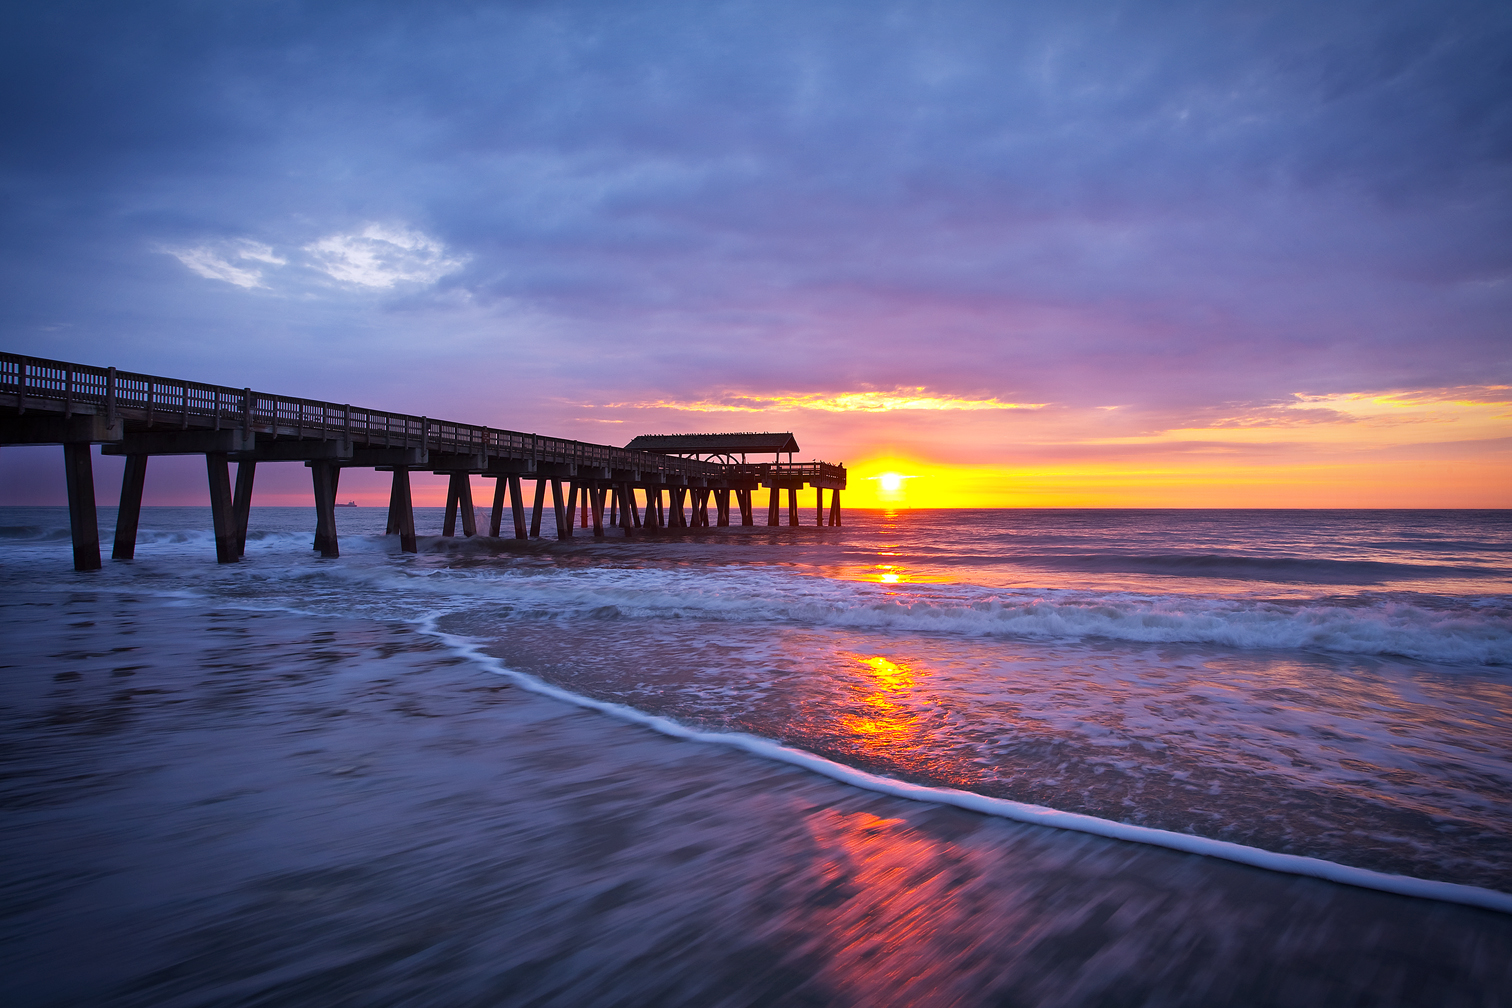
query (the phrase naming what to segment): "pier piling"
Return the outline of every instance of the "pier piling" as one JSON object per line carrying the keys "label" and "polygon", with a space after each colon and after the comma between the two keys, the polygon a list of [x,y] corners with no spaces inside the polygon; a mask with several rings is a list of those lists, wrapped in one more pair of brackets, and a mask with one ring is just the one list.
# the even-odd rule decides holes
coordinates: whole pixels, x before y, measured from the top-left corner
{"label": "pier piling", "polygon": [[503,478],[496,478],[490,513],[488,536],[498,539],[501,531],[504,505],[507,489],[507,481]]}
{"label": "pier piling", "polygon": [[389,525],[401,538],[401,552],[417,553],[417,539],[414,519],[409,469],[396,466],[392,474],[392,484],[390,502]]}
{"label": "pier piling", "polygon": [[457,483],[457,474],[451,474],[448,481],[448,488],[444,511],[442,537],[455,537],[459,498]]}
{"label": "pier piling", "polygon": [[535,486],[529,531],[529,537],[534,538],[540,537],[544,504],[547,487],[547,482],[538,478],[535,482]]}
{"label": "pier piling", "polygon": [[470,477],[467,473],[452,474],[457,483],[463,533],[465,537],[475,537],[477,533],[476,515]]}
{"label": "pier piling", "polygon": [[250,510],[257,462],[253,461],[242,461],[237,463],[237,473],[234,491],[233,508],[236,548],[238,557],[244,556],[250,517]]}
{"label": "pier piling", "polygon": [[138,531],[147,464],[149,456],[138,454],[126,456],[111,559],[133,560]]}
{"label": "pier piling", "polygon": [[561,480],[551,479],[550,483],[557,535],[557,539],[567,539],[572,537],[572,519],[573,515],[571,503],[564,498]]}
{"label": "pier piling", "polygon": [[87,442],[70,442],[63,445],[65,458],[67,493],[69,501],[74,567],[77,571],[98,570],[101,566],[98,525],[92,469],[92,445]]}
{"label": "pier piling", "polygon": [[[229,474],[228,458],[226,452],[208,452],[204,455],[206,460],[210,502],[216,547],[217,563],[235,563],[241,558],[237,546],[237,533],[233,497]],[[330,535],[334,549],[334,513]]]}
{"label": "pier piling", "polygon": [[324,557],[332,558],[339,557],[339,551],[334,507],[339,483],[340,466],[318,459],[310,464],[317,516],[316,531],[313,548]]}
{"label": "pier piling", "polygon": [[521,494],[520,477],[512,475],[507,477],[509,489],[512,516],[515,535],[516,539],[527,539],[528,535],[523,500]]}

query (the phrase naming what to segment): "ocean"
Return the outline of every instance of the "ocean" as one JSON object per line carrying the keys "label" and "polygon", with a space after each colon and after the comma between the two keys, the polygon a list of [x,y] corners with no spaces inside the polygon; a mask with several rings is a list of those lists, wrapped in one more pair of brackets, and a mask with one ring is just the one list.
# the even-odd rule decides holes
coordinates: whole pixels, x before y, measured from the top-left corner
{"label": "ocean", "polygon": [[[72,572],[65,508],[0,508],[0,579],[7,630],[8,800],[30,827],[7,841],[10,959],[27,1004],[1507,1004],[1512,975],[1512,511],[1064,510],[846,512],[844,528],[725,528],[561,541],[439,537],[440,509],[417,509],[421,552],[402,554],[380,508],[338,509],[342,557],[312,555],[313,510],[254,507],[245,561],[217,566],[207,508],[145,508],[136,560]],[[84,945],[90,961],[58,967]]]}

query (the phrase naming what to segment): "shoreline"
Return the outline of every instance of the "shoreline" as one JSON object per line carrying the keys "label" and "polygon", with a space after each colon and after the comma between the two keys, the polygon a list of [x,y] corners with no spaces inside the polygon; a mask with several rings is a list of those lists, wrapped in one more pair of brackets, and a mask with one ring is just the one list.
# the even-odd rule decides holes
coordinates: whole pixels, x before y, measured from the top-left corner
{"label": "shoreline", "polygon": [[[6,842],[7,863],[28,882],[29,904],[12,917],[7,966],[26,1004],[191,1005],[253,995],[309,1005],[362,996],[366,1003],[454,1004],[484,995],[554,1004],[986,1004],[1078,1005],[1134,988],[1171,1005],[1336,1003],[1367,997],[1372,1004],[1482,1004],[1512,983],[1512,919],[1487,911],[1411,899],[876,794],[724,748],[677,740],[506,685],[404,624],[66,591],[0,607],[15,650],[7,680],[18,778],[8,797],[27,828]],[[103,950],[79,968],[74,948]]]}
{"label": "shoreline", "polygon": [[861,770],[811,752],[751,734],[701,730],[621,704],[594,699],[553,685],[523,671],[511,668],[467,638],[435,629],[436,618],[430,618],[419,631],[433,636],[492,674],[507,677],[529,691],[646,727],[672,738],[729,747],[760,758],[794,766],[853,787],[894,798],[943,805],[1018,822],[1081,833],[1210,857],[1284,874],[1317,878],[1348,886],[1512,914],[1512,893],[1482,887],[1382,872],[1318,858],[1287,854],[1216,839],[1132,824],[936,785],[917,784]]}

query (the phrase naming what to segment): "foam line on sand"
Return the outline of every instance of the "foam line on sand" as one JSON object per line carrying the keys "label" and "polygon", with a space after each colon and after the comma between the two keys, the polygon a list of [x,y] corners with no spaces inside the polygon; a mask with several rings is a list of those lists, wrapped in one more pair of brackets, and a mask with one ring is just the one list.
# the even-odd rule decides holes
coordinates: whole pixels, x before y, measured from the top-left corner
{"label": "foam line on sand", "polygon": [[748,734],[701,731],[621,704],[597,700],[557,687],[509,667],[468,638],[441,632],[434,617],[421,622],[419,629],[490,672],[507,677],[529,691],[639,724],[674,738],[733,747],[761,757],[787,763],[866,790],[895,797],[950,806],[1025,823],[1070,830],[1208,856],[1283,873],[1304,876],[1406,896],[1443,901],[1512,914],[1512,894],[1479,887],[1377,872],[1321,859],[1278,853],[1234,843],[1149,827],[1140,826],[947,788],[916,784],[868,773],[808,752]]}

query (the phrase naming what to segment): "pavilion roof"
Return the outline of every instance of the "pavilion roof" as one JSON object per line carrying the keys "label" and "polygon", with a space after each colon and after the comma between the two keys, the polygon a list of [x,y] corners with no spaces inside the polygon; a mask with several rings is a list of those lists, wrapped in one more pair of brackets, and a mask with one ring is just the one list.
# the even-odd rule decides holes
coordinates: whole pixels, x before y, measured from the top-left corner
{"label": "pavilion roof", "polygon": [[741,432],[727,433],[649,435],[638,436],[626,445],[627,449],[665,454],[766,453],[796,453],[800,451],[792,432]]}

